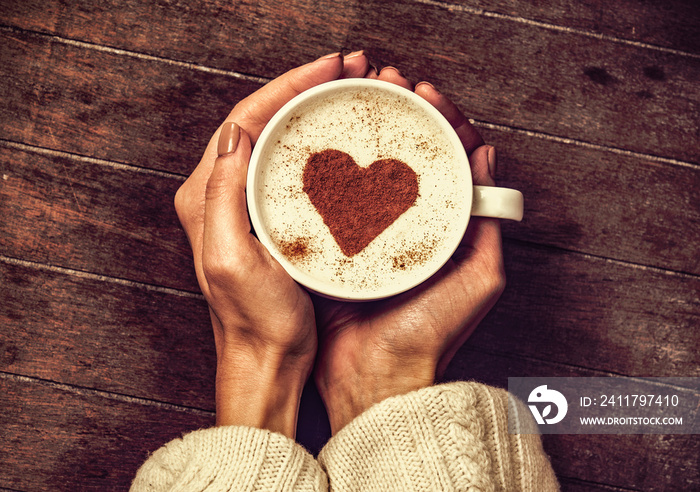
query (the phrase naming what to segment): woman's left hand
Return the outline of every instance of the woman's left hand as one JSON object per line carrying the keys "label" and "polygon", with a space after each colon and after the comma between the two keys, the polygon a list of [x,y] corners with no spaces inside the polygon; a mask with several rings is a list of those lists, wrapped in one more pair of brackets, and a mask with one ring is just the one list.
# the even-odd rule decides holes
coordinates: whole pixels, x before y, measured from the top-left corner
{"label": "woman's left hand", "polygon": [[[320,340],[320,346],[315,369],[316,383],[329,415],[332,432],[336,433],[354,418],[375,404],[391,396],[407,393],[433,384],[458,350],[497,300],[505,286],[499,219],[472,218],[462,242],[453,256],[439,272],[420,286],[391,298],[367,303],[342,302],[319,298],[314,299]],[[470,158],[474,184],[494,186],[495,148],[483,144],[483,139],[455,104],[427,83],[419,83],[414,91],[436,107],[453,126]],[[394,68],[388,66],[378,75],[379,79],[413,89],[410,83]]]}

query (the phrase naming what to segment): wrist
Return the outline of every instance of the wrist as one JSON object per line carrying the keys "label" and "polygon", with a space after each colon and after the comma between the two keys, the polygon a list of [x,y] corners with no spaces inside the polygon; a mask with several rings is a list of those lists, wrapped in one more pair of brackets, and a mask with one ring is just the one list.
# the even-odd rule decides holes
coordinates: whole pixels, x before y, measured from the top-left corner
{"label": "wrist", "polygon": [[390,397],[405,394],[432,385],[435,380],[435,370],[436,364],[432,361],[423,360],[379,365],[368,363],[354,369],[329,373],[339,376],[331,379],[317,373],[316,380],[319,391],[326,407],[333,435],[358,416],[376,404]]}
{"label": "wrist", "polygon": [[240,425],[265,429],[281,433],[291,438],[295,438],[299,404],[302,391],[311,369],[313,358],[305,357],[291,357],[286,354],[244,352],[239,350],[223,352],[218,357],[216,381],[216,424],[220,426],[227,425]]}

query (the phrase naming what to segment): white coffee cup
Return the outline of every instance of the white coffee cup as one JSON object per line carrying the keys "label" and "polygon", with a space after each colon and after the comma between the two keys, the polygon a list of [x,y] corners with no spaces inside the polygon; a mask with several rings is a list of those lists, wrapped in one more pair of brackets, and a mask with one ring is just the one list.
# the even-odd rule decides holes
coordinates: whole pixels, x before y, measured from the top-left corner
{"label": "white coffee cup", "polygon": [[[519,191],[506,188],[473,185],[467,155],[454,129],[436,108],[416,94],[397,85],[377,80],[352,78],[325,83],[303,92],[280,109],[265,127],[253,149],[247,177],[247,204],[252,225],[259,240],[294,279],[311,291],[330,298],[354,301],[369,301],[393,296],[417,286],[435,274],[452,256],[466,231],[470,216],[492,217],[520,221],[523,215],[523,196]],[[328,148],[339,149],[353,156],[359,167],[365,167],[380,157],[402,156],[401,161],[416,170],[422,186],[415,204],[369,244],[366,249],[351,258],[345,257],[307,195],[302,190],[302,176],[307,156]],[[376,129],[363,128],[364,122],[375,117],[368,109],[370,104],[379,109],[378,101],[398,109],[387,109],[381,124],[371,123]],[[306,255],[301,261],[283,253],[285,236],[303,238],[297,249]],[[416,148],[429,148],[423,138],[433,138],[436,143],[433,155],[436,163],[426,164],[426,153]],[[435,245],[421,262],[415,261],[416,244],[428,244]],[[406,129],[421,146],[396,135],[415,123],[417,129]],[[397,263],[399,241],[405,249],[404,257],[411,261]],[[351,115],[350,106],[353,112],[358,108],[362,118]],[[439,208],[443,202],[454,204],[444,209]],[[449,188],[444,199],[440,190]],[[361,146],[375,146],[367,152]],[[371,158],[357,159],[365,153]],[[432,228],[443,232],[427,231]]]}

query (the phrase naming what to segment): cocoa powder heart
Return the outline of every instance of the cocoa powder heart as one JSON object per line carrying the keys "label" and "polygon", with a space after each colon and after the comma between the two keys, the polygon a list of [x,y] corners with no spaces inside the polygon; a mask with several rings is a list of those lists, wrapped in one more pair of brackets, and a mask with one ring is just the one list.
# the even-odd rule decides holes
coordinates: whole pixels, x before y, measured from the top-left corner
{"label": "cocoa powder heart", "polygon": [[383,159],[375,161],[367,168],[360,167],[349,154],[334,149],[328,149],[311,154],[308,159],[303,172],[303,188],[344,254],[351,257],[363,250],[367,245],[413,205],[418,195],[418,179],[416,173],[405,163],[396,159]]}

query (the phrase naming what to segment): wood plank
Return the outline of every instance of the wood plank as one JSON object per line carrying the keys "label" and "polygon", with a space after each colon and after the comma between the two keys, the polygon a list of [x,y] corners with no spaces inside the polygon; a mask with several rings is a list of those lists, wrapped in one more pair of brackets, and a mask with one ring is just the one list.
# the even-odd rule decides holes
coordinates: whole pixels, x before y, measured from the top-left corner
{"label": "wood plank", "polygon": [[607,2],[603,0],[591,0],[583,2],[575,0],[555,0],[544,2],[501,0],[453,0],[446,3],[459,5],[528,20],[547,23],[567,28],[578,29],[601,35],[624,39],[692,53],[700,53],[700,38],[696,29],[700,22],[700,11],[693,0],[675,0],[660,2],[649,2],[642,0],[619,0],[615,2]]}
{"label": "wood plank", "polygon": [[700,453],[697,436],[691,435],[669,435],[665,436],[653,435],[549,435],[543,437],[544,448],[551,458],[554,469],[560,476],[577,478],[581,480],[635,490],[655,491],[672,490],[696,490],[700,484],[700,476],[698,472],[697,457]]}
{"label": "wood plank", "polygon": [[178,176],[166,176],[141,172],[137,169],[125,169],[58,155],[45,155],[0,145],[0,231],[0,252],[11,257],[152,284],[199,292],[193,266],[191,249],[174,210],[173,197],[184,179]]}
{"label": "wood plank", "polygon": [[0,108],[0,138],[66,152],[188,175],[196,165],[212,134],[238,100],[258,88],[261,84],[199,71],[52,42],[46,38],[24,33],[0,31],[0,57],[4,62],[1,68],[0,98],[5,102]]}
{"label": "wood plank", "polygon": [[347,26],[353,22],[353,6],[347,2],[324,0],[289,0],[282,9],[278,2],[268,0],[260,1],[242,0],[234,3],[223,1],[196,1],[184,3],[171,0],[156,2],[136,2],[121,0],[108,0],[97,3],[87,0],[79,0],[66,3],[50,0],[43,4],[35,0],[28,0],[7,7],[3,14],[5,24],[11,26],[172,59],[196,63],[227,70],[245,68],[244,73],[272,76],[282,59],[297,65],[342,48],[347,32]]}
{"label": "wood plank", "polygon": [[138,468],[151,453],[167,442],[187,432],[212,425],[214,416],[173,408],[103,397],[93,393],[54,385],[37,383],[2,375],[0,381],[0,426],[3,430],[4,453],[0,453],[0,486],[18,490],[51,490],[58,491],[89,490],[127,490]]}
{"label": "wood plank", "polygon": [[[12,446],[13,452],[0,456],[0,486],[21,490],[73,490],[78,483],[82,490],[112,490],[125,488],[146,456],[166,442],[188,431],[213,425],[213,417],[204,413],[95,392],[3,374],[0,378],[0,403],[5,411],[0,414],[0,424],[4,430],[5,441]],[[557,473],[565,479],[583,485],[589,482],[610,487],[640,488],[646,490],[688,490],[699,483],[693,460],[697,456],[698,442],[690,436],[583,436],[545,436],[544,443]],[[490,357],[491,362],[499,366],[500,359]],[[633,468],[625,465],[632,462],[636,463]]]}
{"label": "wood plank", "polygon": [[[273,1],[251,2],[190,2],[186,7],[174,1],[129,3],[122,0],[113,0],[97,3],[86,0],[73,1],[66,5],[56,0],[26,0],[4,6],[4,22],[8,25],[181,60],[191,60],[207,64],[226,61],[237,59],[249,66],[260,61],[244,59],[251,47],[242,40],[256,39],[256,43],[283,49],[272,55],[276,58],[310,56],[342,46],[346,32],[337,22],[337,11],[347,12],[344,25],[354,22],[356,6],[351,2],[292,0],[285,3],[285,9],[278,9]],[[697,27],[700,23],[700,13],[692,0],[669,0],[661,3],[638,0],[621,0],[613,4],[600,0],[583,2],[571,0],[553,0],[545,3],[507,0],[455,0],[435,2],[417,0],[415,8],[420,8],[421,3],[444,5],[482,16],[502,15],[502,23],[533,21],[581,31],[693,53],[700,53],[700,38],[697,34]],[[274,35],[288,39],[299,38],[300,32],[317,35],[317,44],[305,42],[307,37],[298,40],[299,44],[285,48],[275,43]],[[214,57],[212,52],[229,42],[233,52],[226,58]],[[236,33],[229,31],[228,26],[237,26]],[[94,23],[99,21],[100,29],[94,29]]]}
{"label": "wood plank", "polygon": [[508,284],[503,296],[468,342],[471,347],[497,353],[522,354],[544,360],[631,376],[700,377],[700,309],[700,278],[623,264],[614,261],[508,241],[504,244]]}
{"label": "wood plank", "polygon": [[566,477],[559,477],[560,486],[562,491],[567,492],[591,492],[595,491],[614,492],[629,492],[630,489],[617,487],[596,483],[586,482]]}
{"label": "wood plank", "polygon": [[88,276],[80,276],[58,271],[31,268],[21,264],[0,262],[0,333],[0,371],[9,372],[68,384],[210,410],[214,409],[214,384],[216,357],[207,307],[203,300],[161,291],[153,287],[110,282]]}
{"label": "wood plank", "polygon": [[[364,47],[381,62],[399,67],[412,80],[434,80],[437,88],[449,95],[474,119],[640,152],[696,162],[700,159],[700,148],[688,142],[695,142],[700,126],[700,96],[696,82],[700,77],[700,59],[618,44],[565,32],[556,32],[527,25],[511,24],[427,5],[423,9],[409,1],[397,1],[390,4],[372,5],[359,2],[360,13],[348,37],[347,45]],[[417,55],[418,45],[425,56]]]}
{"label": "wood plank", "polygon": [[[505,32],[501,21],[410,2],[396,2],[371,8],[360,3],[356,24],[339,17],[332,25],[347,29],[346,46],[365,47],[377,63],[398,65],[412,80],[429,79],[458,102],[474,119],[687,161],[700,161],[700,149],[688,143],[694,141],[700,126],[700,97],[696,82],[700,77],[700,59],[611,43],[602,40],[511,23]],[[103,130],[109,137],[100,146],[114,147],[116,140],[127,138],[141,152],[149,141],[166,146],[163,134],[207,141],[201,130],[211,126],[237,99],[251,90],[244,90],[224,75],[207,73],[79,47],[24,32],[4,31],[3,58],[12,61],[4,67],[8,78],[4,83],[6,95],[14,100],[7,113],[8,138],[23,142],[22,132],[32,123],[57,117],[64,121],[52,128],[34,127],[41,133],[51,132],[57,139],[66,125],[85,119],[95,133]],[[254,70],[256,75],[273,76],[297,64],[279,57],[264,71]],[[145,119],[148,127],[132,136],[124,122],[134,128]],[[178,115],[164,116],[164,105],[178,107]],[[415,46],[420,42],[428,56],[415,57]],[[278,43],[287,46],[303,34],[290,39],[279,35]],[[254,64],[230,65],[247,72],[255,69]],[[87,104],[105,93],[99,109]],[[125,161],[143,164],[148,158],[135,156]],[[187,120],[188,131],[181,129],[175,117]],[[12,92],[8,90],[18,78],[26,81]],[[218,48],[212,44],[209,49],[232,52],[229,44]],[[104,67],[75,78],[90,66]],[[276,47],[260,45],[268,53],[278,53]],[[98,143],[87,135],[81,146]],[[427,26],[417,34],[406,26]],[[108,128],[100,130],[104,123],[113,126],[121,135]],[[103,157],[106,149],[96,148],[97,157]],[[26,142],[51,148],[63,148],[36,142]],[[95,109],[106,122],[98,121]],[[253,59],[259,53],[247,51]],[[166,130],[163,125],[177,125]]]}
{"label": "wood plank", "polygon": [[700,167],[689,167],[593,148],[573,146],[560,142],[533,137],[517,132],[506,132],[482,128],[481,132],[487,142],[497,148],[499,160],[498,185],[520,189],[525,195],[525,216],[521,223],[503,221],[503,232],[506,237],[559,247],[604,257],[700,275],[700,192]]}

